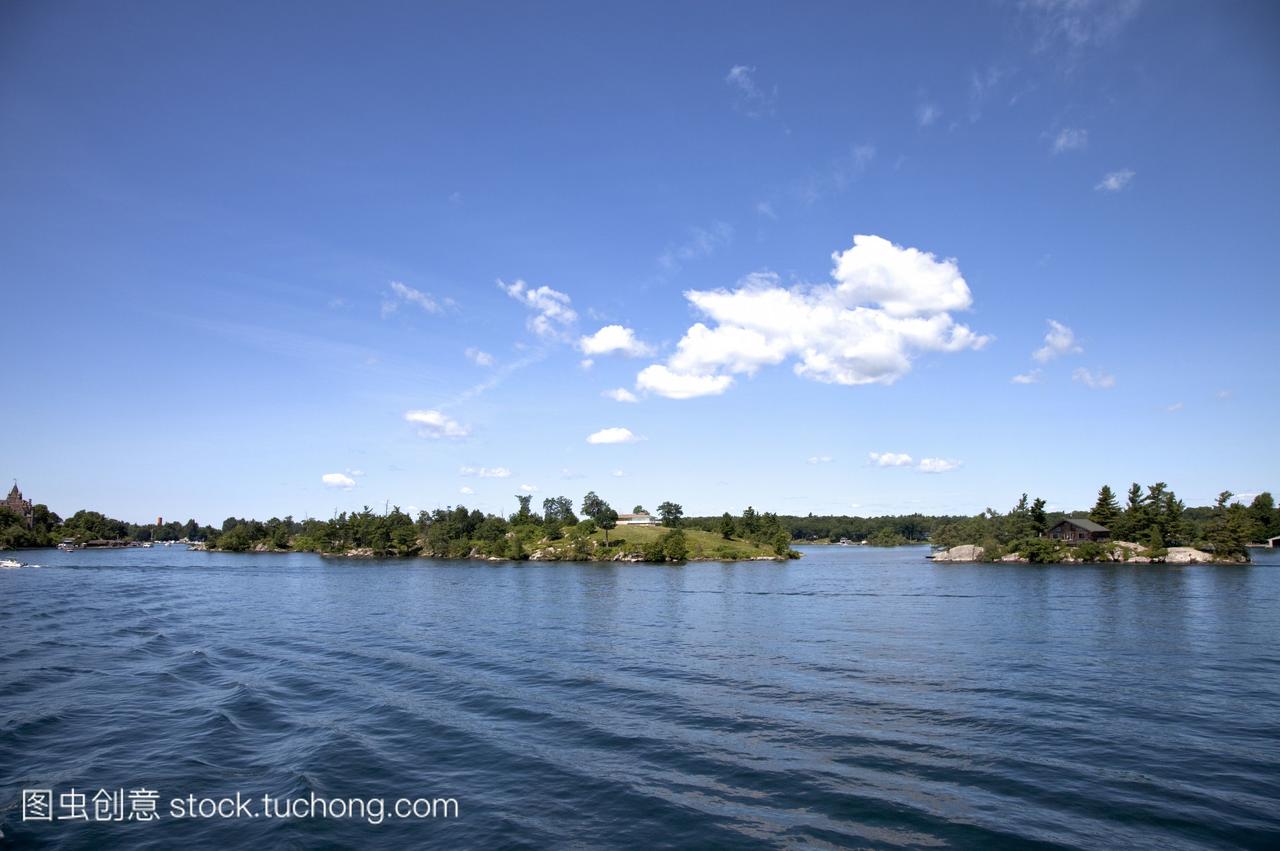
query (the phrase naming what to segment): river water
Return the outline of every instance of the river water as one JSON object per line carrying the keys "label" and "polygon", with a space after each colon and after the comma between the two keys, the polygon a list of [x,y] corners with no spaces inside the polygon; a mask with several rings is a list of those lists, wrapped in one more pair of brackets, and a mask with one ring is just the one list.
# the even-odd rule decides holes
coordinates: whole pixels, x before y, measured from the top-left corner
{"label": "river water", "polygon": [[[931,565],[921,549],[808,548],[800,561],[671,566],[403,561],[351,562],[310,556],[193,553],[175,548],[83,552],[24,551],[17,558],[40,565],[0,573],[0,846],[69,848],[278,847],[596,848],[916,847],[1280,848],[1280,557],[1265,552],[1252,567]],[[239,793],[248,799],[348,801],[350,814],[180,818],[172,799],[221,799]],[[23,820],[23,790],[50,790],[51,821]],[[389,810],[399,800],[447,801],[433,816],[393,818]]]}

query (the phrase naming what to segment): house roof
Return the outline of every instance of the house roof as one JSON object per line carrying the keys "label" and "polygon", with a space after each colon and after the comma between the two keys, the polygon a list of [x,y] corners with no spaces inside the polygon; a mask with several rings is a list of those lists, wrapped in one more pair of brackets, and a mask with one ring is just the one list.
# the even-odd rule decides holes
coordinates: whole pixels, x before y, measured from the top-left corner
{"label": "house roof", "polygon": [[619,514],[619,519],[624,519],[647,518],[652,516],[647,512],[641,512],[637,513],[629,513]]}
{"label": "house roof", "polygon": [[1061,525],[1064,523],[1071,524],[1079,528],[1089,532],[1107,532],[1111,531],[1107,527],[1087,519],[1075,518],[1066,518],[1055,525]]}

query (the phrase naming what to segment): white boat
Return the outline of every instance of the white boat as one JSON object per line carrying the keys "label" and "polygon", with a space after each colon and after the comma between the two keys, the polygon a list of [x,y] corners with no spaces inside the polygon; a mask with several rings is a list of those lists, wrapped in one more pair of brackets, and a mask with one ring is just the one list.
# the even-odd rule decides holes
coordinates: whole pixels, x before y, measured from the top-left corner
{"label": "white boat", "polygon": [[11,559],[0,559],[0,569],[6,569],[19,568],[23,566],[21,562]]}

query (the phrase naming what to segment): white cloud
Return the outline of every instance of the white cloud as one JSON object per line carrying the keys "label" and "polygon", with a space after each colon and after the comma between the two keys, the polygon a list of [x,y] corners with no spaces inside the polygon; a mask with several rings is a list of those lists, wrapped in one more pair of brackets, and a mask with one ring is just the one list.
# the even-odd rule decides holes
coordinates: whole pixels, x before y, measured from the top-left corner
{"label": "white cloud", "polygon": [[884,453],[870,452],[869,457],[872,463],[882,467],[890,467],[909,466],[913,463],[913,459],[909,454],[888,452]]}
{"label": "white cloud", "polygon": [[459,488],[459,493],[463,495],[469,495],[474,494],[474,490],[469,486],[465,485]]}
{"label": "white cloud", "polygon": [[495,363],[492,355],[477,348],[473,347],[468,347],[465,351],[466,357],[478,366],[491,366]]}
{"label": "white cloud", "polygon": [[668,246],[658,258],[659,265],[667,272],[677,272],[685,262],[710,256],[720,249],[732,243],[734,230],[730,224],[717,220],[707,227],[694,227],[689,229],[688,237],[684,242]]}
{"label": "white cloud", "polygon": [[582,337],[579,342],[579,346],[583,353],[589,355],[601,355],[617,353],[632,357],[646,356],[653,353],[653,348],[636,338],[634,330],[617,324],[605,325],[592,335]]}
{"label": "white cloud", "polygon": [[1184,409],[1184,403],[1180,401],[1175,403],[1174,403],[1167,406],[1166,409],[1169,412],[1178,412]]}
{"label": "white cloud", "polygon": [[1016,384],[1025,385],[1037,383],[1041,380],[1041,369],[1034,369],[1026,373],[1016,374],[1011,378],[1011,382]]}
{"label": "white cloud", "polygon": [[350,490],[356,486],[355,480],[349,476],[342,473],[326,473],[321,476],[323,484],[329,487]]}
{"label": "white cloud", "polygon": [[616,477],[625,477],[625,472],[621,469],[617,469],[612,472],[611,476]]}
{"label": "white cloud", "polygon": [[417,425],[419,434],[424,437],[435,438],[459,438],[466,437],[470,431],[469,427],[462,425],[454,419],[437,410],[412,410],[404,413],[404,420]]}
{"label": "white cloud", "polygon": [[990,340],[953,321],[948,311],[970,307],[971,293],[954,260],[896,245],[878,236],[857,235],[852,248],[833,255],[835,284],[783,287],[773,273],[749,274],[734,290],[686,291],[685,297],[716,325],[712,328],[700,321],[689,328],[666,363],[648,366],[637,376],[637,387],[678,400],[722,393],[732,384],[734,374],[752,375],[762,367],[795,358],[795,374],[820,382],[852,385],[872,383],[891,384],[910,371],[914,354],[927,351],[951,352],[981,348]]}
{"label": "white cloud", "polygon": [[919,105],[916,111],[916,118],[918,126],[923,128],[932,125],[942,114],[942,109],[933,103],[926,102]]}
{"label": "white cloud", "polygon": [[630,391],[624,388],[617,388],[604,391],[603,395],[608,398],[612,399],[619,402],[633,403],[638,402],[638,398]]}
{"label": "white cloud", "polygon": [[1085,148],[1088,143],[1088,130],[1081,128],[1062,128],[1054,138],[1051,148],[1053,155]]}
{"label": "white cloud", "polygon": [[593,433],[586,438],[586,442],[590,444],[615,444],[635,442],[640,439],[626,427],[608,427]]}
{"label": "white cloud", "polygon": [[653,364],[644,369],[637,375],[637,385],[640,389],[673,399],[686,399],[723,393],[733,383],[733,377],[726,375],[693,375],[677,373],[660,364]]}
{"label": "white cloud", "polygon": [[943,473],[952,471],[956,469],[960,466],[960,462],[952,460],[940,458],[923,458],[917,467],[919,471],[927,473]]}
{"label": "white cloud", "polygon": [[1114,387],[1116,381],[1114,376],[1098,371],[1096,373],[1088,369],[1082,367],[1075,370],[1072,377],[1074,381],[1079,382],[1092,389],[1109,389]]}
{"label": "white cloud", "polygon": [[820,456],[812,456],[807,459],[807,464],[819,464],[830,463],[833,459],[831,456],[824,455]]}
{"label": "white cloud", "polygon": [[760,216],[774,220],[778,220],[778,216],[770,202],[766,201],[759,201],[754,205],[755,212]]}
{"label": "white cloud", "polygon": [[845,154],[837,157],[828,163],[825,169],[794,182],[791,186],[791,191],[803,204],[812,205],[825,196],[841,193],[862,176],[876,156],[876,148],[872,144],[865,143],[852,146]]}
{"label": "white cloud", "polygon": [[531,288],[522,280],[517,280],[510,285],[498,279],[497,285],[512,298],[520,302],[535,313],[528,321],[528,327],[541,337],[560,338],[577,320],[577,313],[572,309],[570,296],[544,285],[536,288]]}
{"label": "white cloud", "polygon": [[396,311],[401,303],[415,304],[426,312],[435,314],[442,313],[442,306],[430,295],[394,280],[389,285],[391,295],[382,302],[382,313],[384,317]]}
{"label": "white cloud", "polygon": [[540,489],[537,486],[528,484],[522,484],[519,488],[523,493],[531,494],[536,492]]}
{"label": "white cloud", "polygon": [[502,467],[482,467],[462,466],[459,470],[459,475],[466,476],[474,476],[482,478],[509,478],[512,474],[508,468]]}
{"label": "white cloud", "polygon": [[773,89],[763,89],[756,83],[754,76],[756,69],[750,66],[735,65],[726,73],[725,81],[735,92],[734,108],[753,119],[768,116],[774,113],[777,95],[776,85]]}
{"label": "white cloud", "polygon": [[1123,190],[1131,181],[1135,175],[1134,171],[1126,169],[1107,173],[1102,179],[1094,188],[1096,191],[1115,192]]}
{"label": "white cloud", "polygon": [[1044,338],[1044,345],[1033,353],[1032,357],[1042,364],[1062,355],[1078,353],[1084,351],[1077,343],[1073,330],[1069,327],[1053,319],[1048,319],[1049,329]]}
{"label": "white cloud", "polygon": [[1224,400],[1231,398],[1232,394],[1232,391],[1228,389],[1222,389],[1217,391],[1215,395],[1217,399]]}
{"label": "white cloud", "polygon": [[1141,0],[1024,0],[1019,6],[1020,10],[1029,16],[1038,38],[1033,46],[1037,51],[1055,49],[1063,51],[1069,64],[1073,64],[1078,54],[1086,48],[1097,45],[1114,38],[1137,13],[1141,5]]}
{"label": "white cloud", "polygon": [[594,359],[587,358],[580,360],[579,365],[580,368],[585,371],[590,370],[594,364]]}

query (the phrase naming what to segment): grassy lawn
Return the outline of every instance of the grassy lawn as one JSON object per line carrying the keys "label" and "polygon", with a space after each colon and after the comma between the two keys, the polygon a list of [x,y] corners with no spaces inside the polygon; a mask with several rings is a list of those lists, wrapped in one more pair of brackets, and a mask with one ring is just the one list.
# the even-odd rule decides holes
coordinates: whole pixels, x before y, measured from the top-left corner
{"label": "grassy lawn", "polygon": [[[731,560],[752,558],[760,556],[776,557],[771,547],[758,546],[748,541],[738,539],[726,540],[718,533],[686,528],[684,532],[688,546],[690,559],[705,558]],[[665,527],[620,526],[608,533],[611,545],[620,540],[623,545],[610,547],[628,553],[637,553],[648,543],[655,541],[668,531]],[[598,531],[592,538],[603,545],[604,535]]]}

